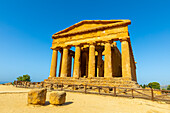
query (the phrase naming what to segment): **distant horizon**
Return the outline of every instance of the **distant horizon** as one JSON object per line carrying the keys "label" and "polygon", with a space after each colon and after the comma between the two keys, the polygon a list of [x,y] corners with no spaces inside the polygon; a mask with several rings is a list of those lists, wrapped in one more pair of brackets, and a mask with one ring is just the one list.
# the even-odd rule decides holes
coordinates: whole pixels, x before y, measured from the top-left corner
{"label": "distant horizon", "polygon": [[[14,80],[12,81],[0,81],[0,84],[9,83],[10,82],[14,82]],[[166,88],[168,85],[170,85],[170,84],[161,84],[160,85],[163,89],[165,85]],[[149,81],[149,83],[139,84],[140,85],[144,85],[145,84],[146,85],[150,83]],[[30,81],[33,82],[42,82],[40,81]],[[153,82],[155,82],[154,80]],[[16,80],[17,80],[17,79],[16,78]],[[159,82],[158,81],[158,83],[159,83]]]}
{"label": "distant horizon", "polygon": [[[167,88],[168,85],[170,85],[170,84],[165,84],[165,85],[162,85],[160,84],[160,87],[162,89],[162,88]],[[9,82],[14,82],[14,81],[0,81],[0,84],[9,83]],[[31,81],[31,82],[41,82],[41,81]],[[144,85],[144,84],[139,84],[139,85]],[[148,84],[148,83],[147,84]],[[146,84],[145,84],[146,85]]]}

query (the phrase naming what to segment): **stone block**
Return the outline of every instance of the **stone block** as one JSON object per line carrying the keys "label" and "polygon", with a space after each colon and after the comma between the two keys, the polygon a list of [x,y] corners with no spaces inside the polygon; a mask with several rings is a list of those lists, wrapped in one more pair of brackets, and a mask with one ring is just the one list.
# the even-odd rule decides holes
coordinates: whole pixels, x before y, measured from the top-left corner
{"label": "stone block", "polygon": [[45,104],[46,97],[47,89],[34,89],[29,92],[28,93],[28,104],[41,105]]}
{"label": "stone block", "polygon": [[55,91],[51,93],[50,96],[49,100],[50,104],[56,105],[60,105],[65,103],[66,97],[66,92],[64,91]]}
{"label": "stone block", "polygon": [[103,90],[105,93],[109,93],[110,92],[109,88],[103,88]]}
{"label": "stone block", "polygon": [[158,90],[156,90],[152,92],[156,95],[162,95],[162,92]]}

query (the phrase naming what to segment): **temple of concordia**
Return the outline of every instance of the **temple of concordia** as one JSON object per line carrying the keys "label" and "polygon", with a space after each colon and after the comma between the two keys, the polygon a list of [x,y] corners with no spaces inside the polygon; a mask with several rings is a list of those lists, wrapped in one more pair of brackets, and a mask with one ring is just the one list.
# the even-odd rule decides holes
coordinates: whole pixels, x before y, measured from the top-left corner
{"label": "temple of concordia", "polygon": [[[102,86],[130,87],[138,87],[136,75],[136,66],[134,58],[128,30],[128,26],[132,22],[129,20],[84,20],[73,25],[65,29],[54,34],[52,37],[53,40],[51,49],[53,50],[52,57],[50,73],[49,78],[44,80],[46,84],[56,83],[77,84],[82,84]],[[115,41],[121,41],[121,53],[119,50]],[[57,66],[57,62],[60,62],[59,71],[58,77],[56,77]],[[58,51],[61,55],[60,61],[57,61]],[[75,51],[70,49],[71,47],[75,47]],[[71,68],[74,68],[72,73]],[[72,61],[74,58],[74,64]]]}

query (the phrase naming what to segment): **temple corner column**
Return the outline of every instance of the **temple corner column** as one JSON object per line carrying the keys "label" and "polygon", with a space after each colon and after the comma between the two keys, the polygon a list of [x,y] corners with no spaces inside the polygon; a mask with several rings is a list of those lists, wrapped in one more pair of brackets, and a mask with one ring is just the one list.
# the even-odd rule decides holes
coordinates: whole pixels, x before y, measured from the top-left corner
{"label": "temple corner column", "polygon": [[53,49],[52,57],[51,64],[50,73],[49,77],[56,77],[57,65],[57,58],[58,50],[57,49]]}
{"label": "temple corner column", "polygon": [[129,37],[120,38],[121,43],[122,57],[122,75],[123,79],[128,80],[132,80],[131,66],[130,63],[130,48],[129,47],[130,37],[128,36]]}

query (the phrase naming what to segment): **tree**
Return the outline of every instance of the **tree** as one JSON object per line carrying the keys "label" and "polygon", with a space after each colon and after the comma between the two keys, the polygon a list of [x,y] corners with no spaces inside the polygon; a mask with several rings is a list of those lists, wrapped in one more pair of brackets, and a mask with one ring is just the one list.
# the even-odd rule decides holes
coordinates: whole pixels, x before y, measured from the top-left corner
{"label": "tree", "polygon": [[143,88],[145,88],[149,86],[145,84],[144,84],[143,85],[139,85]]}
{"label": "tree", "polygon": [[30,81],[30,77],[27,73],[26,75],[20,76],[17,78],[17,81],[29,81],[30,83],[31,79]]}
{"label": "tree", "polygon": [[17,79],[17,81],[22,81],[22,76],[19,76]]}
{"label": "tree", "polygon": [[162,88],[162,90],[167,90],[164,88]]}
{"label": "tree", "polygon": [[167,90],[170,90],[170,85],[168,85],[167,88]]}
{"label": "tree", "polygon": [[157,82],[152,82],[148,84],[148,86],[154,89],[160,89],[160,84]]}

